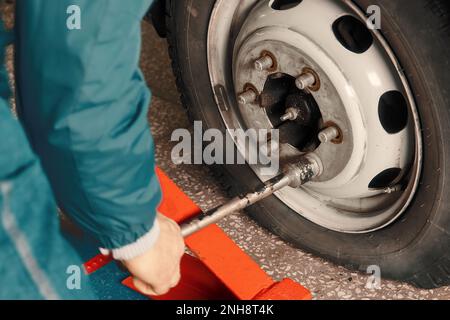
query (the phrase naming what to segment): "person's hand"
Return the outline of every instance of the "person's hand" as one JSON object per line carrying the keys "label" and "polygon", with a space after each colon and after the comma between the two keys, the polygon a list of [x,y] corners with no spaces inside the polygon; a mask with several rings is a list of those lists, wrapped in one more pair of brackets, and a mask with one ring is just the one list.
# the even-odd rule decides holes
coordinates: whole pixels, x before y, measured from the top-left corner
{"label": "person's hand", "polygon": [[133,282],[136,288],[144,294],[157,296],[165,294],[179,283],[180,279],[180,264],[185,248],[184,242],[178,224],[172,220],[167,218],[159,213],[156,218],[159,224],[160,230],[160,234],[158,239],[154,246],[146,253],[131,260],[122,262],[133,276]]}

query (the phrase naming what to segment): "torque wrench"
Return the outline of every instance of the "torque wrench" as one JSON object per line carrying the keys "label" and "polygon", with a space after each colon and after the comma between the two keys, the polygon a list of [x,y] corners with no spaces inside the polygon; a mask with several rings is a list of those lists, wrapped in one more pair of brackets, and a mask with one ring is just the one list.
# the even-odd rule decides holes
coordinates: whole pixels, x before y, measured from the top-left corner
{"label": "torque wrench", "polygon": [[321,162],[315,155],[308,154],[295,163],[287,165],[282,173],[264,183],[263,186],[254,191],[243,196],[239,196],[234,198],[228,202],[213,209],[208,211],[181,225],[181,232],[183,237],[187,237],[203,229],[212,224],[216,223],[226,217],[260,201],[280,190],[287,187],[297,188],[321,174]]}

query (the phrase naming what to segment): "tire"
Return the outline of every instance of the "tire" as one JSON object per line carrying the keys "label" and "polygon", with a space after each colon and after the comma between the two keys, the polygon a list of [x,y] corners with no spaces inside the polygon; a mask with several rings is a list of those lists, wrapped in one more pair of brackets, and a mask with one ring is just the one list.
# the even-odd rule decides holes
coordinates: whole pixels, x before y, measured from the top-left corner
{"label": "tire", "polygon": [[[419,188],[409,206],[400,218],[388,226],[373,232],[361,234],[352,234],[333,231],[307,220],[289,208],[274,196],[249,208],[248,213],[262,226],[298,247],[351,269],[365,271],[369,265],[379,265],[383,277],[405,281],[424,288],[434,288],[450,284],[450,173],[450,145],[448,138],[450,130],[450,3],[444,0],[359,0],[355,3],[363,10],[370,5],[376,4],[381,8],[382,24],[381,32],[395,53],[403,68],[415,97],[423,132],[423,165]],[[225,131],[225,127],[217,108],[209,77],[207,54],[207,36],[210,17],[215,4],[215,0],[177,0],[167,2],[167,24],[170,52],[181,98],[192,120],[202,120],[204,128],[216,128]],[[218,177],[232,193],[240,193],[250,190],[259,184],[260,180],[248,166],[235,165],[215,167]]]}

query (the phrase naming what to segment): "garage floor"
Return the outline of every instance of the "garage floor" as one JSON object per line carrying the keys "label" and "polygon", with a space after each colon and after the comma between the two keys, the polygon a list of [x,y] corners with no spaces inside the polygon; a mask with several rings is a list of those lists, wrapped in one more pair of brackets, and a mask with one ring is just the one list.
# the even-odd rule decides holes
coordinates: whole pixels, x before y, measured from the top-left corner
{"label": "garage floor", "polygon": [[[251,220],[244,216],[231,216],[219,225],[237,242],[237,244],[261,265],[266,272],[276,279],[291,278],[301,283],[312,291],[316,299],[450,299],[450,287],[433,290],[421,290],[408,285],[391,281],[382,280],[380,289],[365,289],[370,276],[350,271],[294,248],[257,225]],[[142,64],[144,71],[154,95],[150,116],[150,120],[156,145],[157,161],[159,166],[197,203],[204,209],[209,209],[223,203],[227,198],[217,181],[213,177],[206,166],[173,165],[170,155],[173,146],[170,142],[172,131],[179,128],[189,128],[191,125],[179,100],[172,73],[165,40],[158,37],[151,26],[145,22],[144,27],[144,42]]]}

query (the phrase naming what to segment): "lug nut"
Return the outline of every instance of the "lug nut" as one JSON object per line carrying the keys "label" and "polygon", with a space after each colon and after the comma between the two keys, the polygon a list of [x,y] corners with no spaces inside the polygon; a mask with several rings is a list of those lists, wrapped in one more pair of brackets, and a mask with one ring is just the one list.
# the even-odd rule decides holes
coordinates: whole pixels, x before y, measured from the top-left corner
{"label": "lug nut", "polygon": [[262,71],[267,70],[273,67],[274,63],[273,59],[268,55],[264,55],[266,56],[263,56],[254,62],[254,66],[257,71]]}
{"label": "lug nut", "polygon": [[335,127],[333,125],[322,130],[318,135],[318,137],[321,143],[327,143],[332,141],[336,139],[340,136],[340,134],[339,130]]}
{"label": "lug nut", "polygon": [[241,104],[247,104],[255,102],[257,96],[256,92],[252,89],[247,89],[247,90],[238,95],[238,102]]}
{"label": "lug nut", "polygon": [[286,113],[279,119],[283,122],[290,120],[292,121],[297,119],[299,115],[300,111],[299,109],[291,107],[286,110]]}
{"label": "lug nut", "polygon": [[301,90],[303,90],[308,89],[308,88],[313,86],[316,82],[316,79],[314,75],[308,72],[304,73],[297,78],[295,82],[296,86]]}

